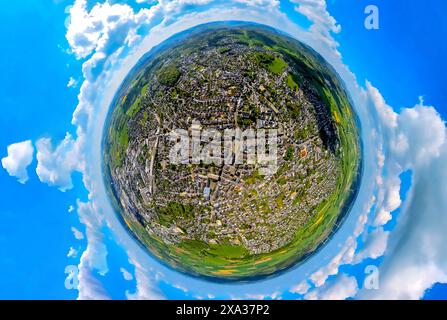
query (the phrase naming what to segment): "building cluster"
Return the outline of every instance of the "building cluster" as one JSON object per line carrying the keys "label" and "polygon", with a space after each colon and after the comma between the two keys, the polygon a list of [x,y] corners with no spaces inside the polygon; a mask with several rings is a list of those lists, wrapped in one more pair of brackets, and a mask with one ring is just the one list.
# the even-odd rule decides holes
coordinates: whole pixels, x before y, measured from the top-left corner
{"label": "building cluster", "polygon": [[[340,173],[340,163],[333,149],[336,145],[327,145],[334,140],[335,128],[327,109],[318,96],[307,93],[305,79],[298,89],[290,87],[287,82],[288,75],[296,71],[289,65],[279,74],[274,74],[251,58],[255,49],[228,40],[225,44],[228,50],[223,53],[215,47],[202,48],[190,54],[177,53],[164,63],[176,65],[181,75],[176,84],[171,87],[161,85],[154,74],[142,103],[143,107],[129,124],[129,144],[123,164],[112,173],[113,183],[125,210],[143,221],[149,233],[160,238],[167,243],[177,243],[186,239],[203,241],[211,245],[226,243],[244,247],[252,254],[270,252],[287,244],[294,238],[297,229],[305,225],[337,187],[337,178]],[[180,128],[191,131],[195,122],[199,122],[202,129],[214,129],[220,131],[237,128],[277,129],[277,171],[270,175],[261,175],[259,163],[223,163],[219,165],[207,163],[196,163],[174,164],[169,162],[169,153],[174,143],[170,136],[171,131]],[[140,121],[146,112],[145,122]],[[300,118],[295,118],[298,109]],[[290,112],[291,105],[296,113]],[[248,151],[243,150],[246,157]]]}

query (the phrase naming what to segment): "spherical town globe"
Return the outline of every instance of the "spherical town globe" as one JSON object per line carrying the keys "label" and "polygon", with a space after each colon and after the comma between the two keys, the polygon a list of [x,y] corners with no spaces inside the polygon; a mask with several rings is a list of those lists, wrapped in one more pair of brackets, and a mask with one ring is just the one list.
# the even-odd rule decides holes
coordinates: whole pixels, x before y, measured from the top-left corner
{"label": "spherical town globe", "polygon": [[317,251],[339,227],[355,198],[361,171],[361,151],[356,116],[342,82],[333,69],[322,57],[306,45],[286,35],[265,26],[242,23],[218,23],[198,27],[174,36],[146,54],[130,72],[117,94],[106,121],[103,146],[104,176],[109,194],[119,216],[133,236],[154,256],[174,269],[193,275],[222,280],[243,280],[269,276],[294,265]]}

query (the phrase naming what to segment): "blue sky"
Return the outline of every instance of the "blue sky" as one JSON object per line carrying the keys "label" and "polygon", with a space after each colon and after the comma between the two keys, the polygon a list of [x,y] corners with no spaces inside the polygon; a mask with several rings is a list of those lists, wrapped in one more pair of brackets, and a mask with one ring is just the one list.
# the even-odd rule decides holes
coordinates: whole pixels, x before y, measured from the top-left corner
{"label": "blue sky", "polygon": [[[447,25],[443,18],[443,14],[447,9],[447,3],[439,1],[431,5],[421,5],[420,1],[411,0],[406,2],[381,0],[373,1],[360,1],[338,0],[329,2],[329,9],[338,22],[342,25],[342,31],[337,37],[340,43],[340,50],[344,59],[362,84],[367,78],[378,87],[386,98],[390,105],[400,108],[414,105],[416,99],[415,95],[424,95],[427,103],[438,106],[438,110],[445,115],[447,102],[443,79],[447,71],[447,64],[443,61],[447,53],[447,43],[442,40],[447,31]],[[380,12],[380,30],[366,30],[362,26],[365,15],[363,11],[365,5],[372,3],[378,5]]]}
{"label": "blue sky", "polygon": [[[337,37],[340,43],[340,50],[345,61],[361,83],[367,79],[380,89],[382,94],[386,97],[388,103],[398,109],[414,105],[418,95],[423,95],[426,103],[436,106],[443,118],[447,120],[447,94],[445,88],[445,75],[447,71],[447,64],[445,60],[447,53],[447,42],[442,40],[447,33],[447,25],[442,15],[447,9],[447,3],[439,1],[434,5],[421,5],[420,1],[411,0],[404,3],[400,1],[360,1],[338,0],[329,2],[329,9],[338,22],[342,25],[343,30]],[[364,18],[363,9],[365,5],[372,3],[378,5],[380,12],[380,30],[367,30],[361,27]],[[447,285],[438,284],[426,293],[425,299],[447,299]],[[411,182],[407,179],[404,183],[402,189],[406,189]]]}
{"label": "blue sky", "polygon": [[[0,52],[0,102],[3,111],[0,120],[0,158],[7,157],[7,147],[12,143],[49,137],[56,143],[64,139],[67,131],[75,135],[76,128],[71,123],[83,77],[81,61],[68,52],[70,46],[66,38],[66,8],[72,1],[29,0],[25,2],[10,2],[2,4],[0,12],[0,38],[4,43]],[[422,6],[416,1],[370,1],[328,0],[328,10],[342,27],[342,32],[333,36],[339,43],[343,61],[355,75],[361,86],[368,79],[382,94],[395,111],[414,106],[422,94],[425,104],[434,105],[443,118],[447,120],[447,95],[445,87],[447,44],[443,39],[447,33],[447,25],[442,15],[447,11],[447,4],[441,0],[430,6]],[[75,212],[68,213],[70,206],[76,206],[77,199],[88,201],[80,172],[73,174],[74,189],[64,192],[40,182],[35,170],[38,161],[34,158],[28,169],[29,179],[26,184],[20,184],[4,170],[0,170],[0,188],[2,195],[0,206],[0,298],[47,299],[75,299],[79,293],[75,290],[67,290],[64,285],[66,265],[78,265],[80,256],[87,245],[86,239],[76,240],[72,231],[73,226],[85,234],[86,230]],[[108,249],[107,261],[109,272],[99,280],[110,298],[126,299],[126,290],[135,291],[136,280],[124,281],[120,267],[134,273],[135,266],[130,263],[124,247],[116,244],[116,237],[111,230],[104,230],[104,241]],[[363,28],[365,6],[371,3],[378,4],[380,11],[380,30],[370,30]],[[167,298],[193,298],[192,294],[161,281],[158,290]],[[312,22],[293,10],[295,5],[281,0],[281,8],[293,21],[307,28]],[[447,298],[447,288],[443,285],[437,285],[425,295],[427,299]],[[353,267],[344,267],[361,281],[364,263]],[[401,192],[405,193],[411,182],[411,176],[403,179]],[[77,257],[66,257],[71,246],[78,252]],[[145,6],[126,1],[137,10]],[[282,298],[295,298],[296,294],[284,293]],[[67,87],[70,78],[76,79],[74,87]],[[93,7],[94,2],[89,2],[89,8]]]}
{"label": "blue sky", "polygon": [[[0,101],[3,113],[0,119],[0,143],[3,156],[7,146],[13,142],[49,135],[57,139],[63,138],[72,117],[72,106],[76,104],[76,91],[67,89],[68,78],[79,71],[80,65],[74,58],[63,52],[59,45],[65,45],[64,21],[66,17],[63,5],[53,5],[51,1],[28,1],[2,4],[0,36],[4,42],[0,55],[0,67],[2,71],[0,76],[1,90]],[[73,193],[63,194],[56,189],[48,187],[40,183],[35,173],[30,169],[30,181],[25,185],[18,184],[2,169],[0,175],[0,187],[2,191],[2,199],[0,207],[1,224],[0,231],[1,263],[0,298],[75,298],[77,293],[67,291],[63,285],[65,277],[64,270],[68,262],[66,257],[73,236],[70,230],[76,219],[70,216],[67,211],[70,204],[74,203],[79,194]]]}

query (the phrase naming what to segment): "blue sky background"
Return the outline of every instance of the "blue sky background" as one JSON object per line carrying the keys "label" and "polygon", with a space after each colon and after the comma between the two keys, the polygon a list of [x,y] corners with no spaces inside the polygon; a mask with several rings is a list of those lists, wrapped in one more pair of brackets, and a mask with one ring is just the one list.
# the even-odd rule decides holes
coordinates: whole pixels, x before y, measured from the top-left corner
{"label": "blue sky background", "polygon": [[[411,0],[406,1],[368,0],[356,1],[344,0],[328,1],[328,9],[342,27],[342,32],[335,37],[339,42],[343,60],[357,77],[359,83],[363,84],[366,79],[379,89],[389,105],[393,106],[397,111],[402,108],[414,106],[418,101],[418,95],[424,96],[425,105],[433,105],[441,115],[443,119],[447,119],[447,91],[445,87],[447,70],[447,42],[443,40],[447,34],[447,24],[444,18],[444,14],[447,10],[447,2],[443,1],[430,2],[430,5],[421,5],[421,1]],[[368,30],[361,27],[365,17],[363,10],[367,4],[374,4],[378,6],[380,11],[380,30]],[[425,299],[447,299],[447,285],[437,284],[432,289],[427,291]],[[411,181],[408,175],[403,178],[401,195],[405,194]],[[362,275],[363,269],[368,263],[358,267],[359,275]]]}
{"label": "blue sky background", "polygon": [[[447,3],[441,0],[431,1],[431,5],[421,5],[419,1],[354,0],[333,0],[328,2],[330,12],[342,26],[342,32],[336,35],[344,61],[356,75],[361,85],[367,79],[380,89],[387,102],[397,109],[416,105],[419,95],[423,95],[426,103],[434,106],[447,120],[447,92],[445,88],[447,45],[445,38],[447,27],[444,16],[447,11]],[[65,8],[71,1],[29,0],[2,3],[0,14],[0,38],[3,42],[0,59],[0,102],[2,113],[0,120],[0,158],[5,157],[8,144],[29,139],[35,141],[42,137],[52,137],[55,142],[64,138],[66,132],[75,130],[70,124],[74,108],[77,103],[78,88],[66,88],[70,77],[80,80],[81,62],[65,52],[68,47],[65,37]],[[0,299],[20,298],[25,299],[75,299],[77,291],[64,289],[65,275],[64,270],[67,265],[77,265],[80,258],[67,258],[69,247],[80,249],[85,248],[85,240],[76,241],[71,230],[73,226],[83,231],[78,219],[74,214],[68,213],[68,206],[75,205],[76,199],[85,200],[86,194],[82,187],[80,174],[74,176],[74,189],[64,193],[40,183],[34,170],[36,159],[28,171],[30,178],[25,185],[20,184],[4,170],[0,170],[0,187],[2,200],[0,204]],[[133,271],[122,248],[114,244],[112,235],[106,233],[106,243],[109,248],[108,262],[110,272],[103,278],[103,284],[112,298],[123,299],[125,291],[135,286],[134,282],[125,282],[118,269],[123,266]],[[380,30],[366,30],[363,26],[365,15],[363,11],[367,4],[377,4],[380,9]],[[447,286],[437,284],[425,297],[429,299],[447,299]],[[185,298],[183,291],[162,285],[161,289],[168,298]],[[295,21],[306,24],[306,20],[295,12],[290,4],[282,4]],[[407,176],[402,193],[410,183]],[[360,280],[364,265],[358,267]]]}
{"label": "blue sky background", "polygon": [[[71,120],[73,108],[76,104],[76,91],[67,89],[68,78],[79,72],[80,65],[73,57],[63,52],[59,45],[66,47],[64,21],[66,17],[63,4],[55,5],[50,1],[3,2],[0,12],[0,37],[3,43],[0,52],[0,104],[2,108],[2,115],[0,119],[0,149],[1,158],[5,155],[7,146],[15,141],[22,141],[47,136],[62,139]],[[81,194],[74,192],[61,193],[57,189],[48,187],[40,183],[34,171],[29,170],[30,180],[26,185],[19,184],[3,170],[0,170],[0,188],[2,192],[0,206],[0,252],[0,298],[75,298],[78,294],[65,290],[64,283],[68,249],[73,243],[73,235],[69,229],[79,221],[76,217],[68,215],[68,207]]]}

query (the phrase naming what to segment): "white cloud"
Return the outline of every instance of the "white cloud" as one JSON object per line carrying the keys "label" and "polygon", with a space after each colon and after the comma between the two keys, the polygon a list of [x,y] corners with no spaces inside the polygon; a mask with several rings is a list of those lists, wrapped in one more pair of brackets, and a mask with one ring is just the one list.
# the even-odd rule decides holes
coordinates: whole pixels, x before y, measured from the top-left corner
{"label": "white cloud", "polygon": [[131,273],[124,268],[122,266],[120,269],[121,274],[122,272],[123,277],[126,281],[130,281],[133,280],[133,277]]}
{"label": "white cloud", "polygon": [[78,142],[73,139],[71,135],[67,133],[64,139],[57,147],[53,148],[50,138],[43,138],[37,141],[36,145],[37,151],[37,158],[38,164],[36,170],[36,172],[41,182],[46,183],[51,186],[57,186],[62,192],[72,188],[72,182],[71,175],[74,170],[82,171],[84,165],[81,159]]}
{"label": "white cloud", "polygon": [[77,84],[76,78],[75,80],[73,77],[70,77],[70,78],[67,84],[67,88],[72,88],[76,86]]}
{"label": "white cloud", "polygon": [[341,265],[352,263],[357,245],[355,238],[351,236],[348,239],[342,247],[339,253],[331,260],[329,264],[323,267],[311,274],[310,279],[316,287],[323,286],[328,278],[332,275],[336,275],[338,272]]}
{"label": "white cloud", "polygon": [[33,159],[34,149],[30,140],[22,142],[12,144],[7,147],[8,156],[3,158],[1,161],[3,168],[8,172],[10,176],[16,177],[20,183],[24,184],[28,179],[27,167],[30,165]]}
{"label": "white cloud", "polygon": [[71,229],[75,238],[78,240],[83,240],[84,238],[84,234],[79,230],[75,227],[72,227]]}
{"label": "white cloud", "polygon": [[244,299],[261,300],[269,299],[270,300],[280,300],[282,299],[281,292],[277,291],[273,291],[272,293],[264,294],[247,294]]}
{"label": "white cloud", "polygon": [[395,128],[397,125],[397,120],[398,116],[393,110],[386,102],[382,95],[380,93],[378,89],[372,86],[370,82],[366,81],[366,93],[369,100],[372,104],[370,105],[370,109],[374,110],[379,115],[380,124],[387,128]]}
{"label": "white cloud", "polygon": [[357,292],[358,288],[357,282],[355,278],[342,273],[339,273],[332,281],[328,282],[323,286],[312,290],[305,295],[305,299],[310,300],[342,300],[354,297]]}
{"label": "white cloud", "polygon": [[373,224],[375,226],[382,226],[388,223],[392,218],[391,212],[388,210],[383,209],[385,208],[379,208],[381,209],[377,210]]}
{"label": "white cloud", "polygon": [[338,44],[331,35],[331,33],[339,33],[341,30],[341,26],[337,23],[335,19],[327,10],[326,0],[289,0],[293,3],[297,4],[295,10],[305,16],[312,23],[310,30],[315,40],[319,40],[323,43],[335,53],[339,55],[337,50]]}
{"label": "white cloud", "polygon": [[420,98],[420,102],[413,108],[404,109],[400,114],[398,120],[398,130],[397,138],[392,145],[393,155],[404,169],[419,167],[426,164],[430,164],[432,159],[438,158],[445,146],[446,136],[445,124],[437,112],[432,106],[423,106],[423,100]]}
{"label": "white cloud", "polygon": [[[397,191],[400,185],[399,175],[406,170],[412,170],[412,184],[406,200],[402,205],[396,229],[388,235],[388,246],[380,272],[380,289],[376,291],[362,291],[359,296],[363,298],[398,299],[418,299],[423,297],[425,290],[431,287],[435,282],[447,282],[447,253],[445,249],[447,224],[447,202],[445,184],[447,177],[447,144],[445,124],[433,107],[423,105],[422,99],[414,108],[403,109],[399,114],[395,113],[385,103],[378,90],[368,85],[370,99],[375,103],[385,129],[384,135],[389,144],[386,154],[386,160],[388,172],[387,180],[395,180],[388,186],[384,186],[395,190],[388,191],[392,200],[384,201],[385,212],[388,203],[395,203],[390,207],[397,207]],[[392,115],[393,121],[389,121],[385,115]]]}
{"label": "white cloud", "polygon": [[70,20],[67,31],[66,37],[74,54],[80,59],[85,58],[94,53],[86,63],[85,66],[90,65],[93,69],[99,67],[99,73],[105,59],[124,46],[131,46],[142,37],[138,34],[140,28],[149,25],[156,18],[168,18],[181,12],[187,6],[202,6],[210,3],[214,0],[174,0],[172,1],[162,0],[148,8],[143,8],[135,13],[131,6],[124,4],[112,4],[108,2],[100,3],[95,4],[88,12],[87,0],[76,0],[70,11]]}
{"label": "white cloud", "polygon": [[384,231],[382,227],[374,230],[367,236],[366,241],[363,248],[360,252],[356,254],[354,263],[356,262],[360,262],[366,258],[370,258],[375,259],[382,256],[385,252],[387,244],[389,233],[388,231]]}
{"label": "white cloud", "polygon": [[270,7],[279,7],[280,3],[280,1],[278,0],[237,0],[234,2],[237,2],[251,6],[255,6]]}
{"label": "white cloud", "polygon": [[[401,206],[400,189],[401,181],[398,175],[395,170],[391,170],[385,175],[381,175],[378,184],[380,188],[378,194],[378,198],[376,212],[373,223],[374,226],[379,227],[384,225],[393,218],[392,217],[391,213],[397,209]],[[387,166],[388,170],[390,168],[389,164],[390,160],[387,160],[388,165]]]}
{"label": "white cloud", "polygon": [[68,213],[72,213],[75,209],[73,205],[70,205],[68,209]]}
{"label": "white cloud", "polygon": [[294,286],[289,290],[291,293],[295,293],[303,295],[307,293],[311,287],[309,283],[305,280]]}
{"label": "white cloud", "polygon": [[135,15],[131,6],[119,4],[111,4],[108,2],[95,4],[89,13],[87,10],[87,0],[76,0],[70,11],[70,21],[66,36],[72,50],[78,58],[85,58],[95,51],[111,54],[115,48],[123,43],[131,44],[137,36],[137,29],[145,19],[149,19],[153,16],[150,10],[144,8]]}
{"label": "white cloud", "polygon": [[79,292],[78,299],[82,300],[99,299],[106,299],[107,295],[104,289],[101,285],[97,275],[102,276],[108,273],[107,258],[108,252],[103,240],[103,234],[101,230],[104,222],[103,217],[92,202],[85,203],[78,201],[77,205],[80,221],[84,224],[86,228],[87,246],[86,250],[82,253],[78,267],[79,272],[78,276],[79,282]]}
{"label": "white cloud", "polygon": [[126,292],[126,295],[129,300],[159,300],[164,298],[158,289],[154,285],[153,279],[150,274],[153,274],[153,271],[149,269],[136,260],[130,257],[130,261],[135,267],[135,278],[137,283],[135,292]]}
{"label": "white cloud", "polygon": [[172,287],[182,291],[185,293],[186,293],[190,290],[189,289],[179,284],[172,284]]}
{"label": "white cloud", "polygon": [[70,247],[68,254],[67,252],[67,257],[70,258],[75,258],[77,256],[78,252],[77,250],[72,247]]}
{"label": "white cloud", "polygon": [[79,284],[78,288],[79,294],[77,300],[109,300],[110,298],[102,285],[95,274],[94,274],[92,270],[87,268],[83,268],[78,275]]}

